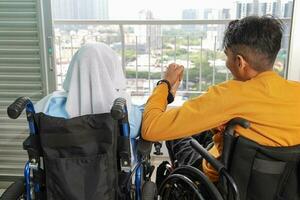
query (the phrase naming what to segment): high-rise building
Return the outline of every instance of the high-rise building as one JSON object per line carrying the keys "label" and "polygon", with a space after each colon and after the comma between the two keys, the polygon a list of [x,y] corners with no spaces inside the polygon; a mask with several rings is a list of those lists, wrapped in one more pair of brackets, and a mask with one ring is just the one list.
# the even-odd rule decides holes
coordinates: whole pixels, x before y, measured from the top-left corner
{"label": "high-rise building", "polygon": [[293,5],[292,1],[287,2],[289,3],[283,4],[281,0],[247,0],[241,1],[241,0],[236,2],[236,18],[241,18],[252,15],[256,15],[261,16],[269,14],[280,18],[283,16],[284,12],[283,9],[284,11],[283,5],[285,5],[287,10],[291,10],[292,5]]}
{"label": "high-rise building", "polygon": [[[291,27],[291,24],[289,23],[288,22],[283,30],[283,31],[282,47],[287,50],[289,43],[289,39]],[[284,2],[283,9],[283,17],[286,18],[292,18],[293,6],[293,1],[290,0],[285,3]]]}
{"label": "high-rise building", "polygon": [[246,3],[246,16],[252,15],[254,12],[253,11],[253,7],[254,7],[252,3]]}
{"label": "high-rise building", "polygon": [[259,12],[258,12],[260,16],[266,15],[267,11],[267,6],[268,6],[266,2],[262,3],[261,3],[259,8]]}
{"label": "high-rise building", "polygon": [[250,11],[252,11],[252,15],[258,15],[259,13],[259,0],[253,0],[252,6],[252,10]]}
{"label": "high-rise building", "polygon": [[283,13],[284,18],[291,18],[292,16],[293,5],[293,1],[288,1],[288,2],[284,4],[284,15]]}
{"label": "high-rise building", "polygon": [[52,0],[52,8],[53,18],[56,19],[108,19],[108,0]]}
{"label": "high-rise building", "polygon": [[[242,18],[251,15],[257,14],[261,16],[269,14],[279,18],[290,18],[292,17],[293,5],[293,1],[291,0],[239,0],[236,4],[236,17],[238,18]],[[282,49],[286,50],[288,49],[291,24],[289,23],[284,23],[283,33],[281,47]]]}
{"label": "high-rise building", "polygon": [[220,18],[219,17],[219,11],[218,9],[214,9],[208,8],[209,9],[204,9],[203,16],[204,19],[212,19],[212,20]]}
{"label": "high-rise building", "polygon": [[[206,25],[202,25],[203,29],[201,27],[201,30],[204,34],[204,38],[206,42],[207,40],[207,45],[208,43],[213,49],[216,44],[216,48],[219,48],[218,41],[218,36],[219,34],[223,35],[223,31],[221,34],[220,31],[220,25],[216,24],[204,24]],[[222,15],[222,10],[209,8],[203,10],[203,18],[206,20],[215,20],[220,19],[220,17],[226,13],[225,11]]]}
{"label": "high-rise building", "polygon": [[238,2],[237,1],[236,8],[236,18],[242,18],[242,11],[241,13],[242,9],[242,3]]}
{"label": "high-rise building", "polygon": [[197,19],[198,17],[198,10],[194,9],[186,9],[182,11],[182,19]]}
{"label": "high-rise building", "polygon": [[[245,1],[247,2],[242,1],[238,1],[236,7],[236,18],[242,18],[253,14],[253,10],[254,6],[253,7],[253,2]],[[257,8],[257,7],[258,6],[254,7]]]}
{"label": "high-rise building", "polygon": [[230,19],[231,17],[230,13],[230,9],[221,9],[219,13],[219,19]]}
{"label": "high-rise building", "polygon": [[[194,9],[186,9],[182,11],[182,19],[185,20],[194,20],[198,18],[198,10]],[[182,25],[182,29],[188,32],[192,32],[196,30],[196,26],[194,25]]]}
{"label": "high-rise building", "polygon": [[[141,44],[146,44],[148,47],[150,44],[151,48],[156,48],[161,47],[162,40],[161,39],[162,33],[161,29],[161,25],[147,25],[145,26],[139,26],[139,28],[137,29],[135,29],[135,34],[138,35],[138,43]],[[144,10],[146,9],[139,11],[139,19],[142,20],[151,20],[155,19],[152,11],[150,10]]]}
{"label": "high-rise building", "polygon": [[[222,49],[223,47],[223,39],[224,35],[223,35],[227,26],[225,25],[219,25],[217,26],[217,30],[216,47],[218,49]],[[223,9],[219,10],[219,19],[231,19],[230,10],[231,9]]]}
{"label": "high-rise building", "polygon": [[281,0],[278,0],[272,3],[272,15],[278,17],[282,17],[281,6],[282,8]]}

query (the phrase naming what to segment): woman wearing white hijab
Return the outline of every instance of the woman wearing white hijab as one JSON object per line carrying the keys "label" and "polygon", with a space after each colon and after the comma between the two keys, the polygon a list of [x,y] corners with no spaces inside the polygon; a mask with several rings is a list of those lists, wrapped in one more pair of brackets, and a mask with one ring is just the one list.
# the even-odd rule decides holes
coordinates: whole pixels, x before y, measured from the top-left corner
{"label": "woman wearing white hijab", "polygon": [[114,100],[119,97],[124,97],[127,101],[127,107],[129,111],[129,118],[131,138],[135,138],[138,134],[140,127],[142,115],[140,108],[136,106],[131,106],[130,96],[125,92],[126,86],[126,82],[119,57],[110,47],[102,43],[97,43],[93,44],[86,44],[79,49],[73,57],[69,66],[63,86],[64,91],[56,91],[45,97],[35,105],[36,112],[42,112],[51,116],[70,118],[88,114],[109,113]]}

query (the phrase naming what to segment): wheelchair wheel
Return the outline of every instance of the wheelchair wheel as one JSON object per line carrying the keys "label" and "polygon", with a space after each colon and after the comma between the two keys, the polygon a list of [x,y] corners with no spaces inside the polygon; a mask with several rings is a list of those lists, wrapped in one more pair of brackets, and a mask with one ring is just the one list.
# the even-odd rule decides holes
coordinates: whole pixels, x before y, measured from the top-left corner
{"label": "wheelchair wheel", "polygon": [[156,174],[156,178],[155,182],[157,186],[157,188],[161,188],[160,187],[162,183],[170,174],[172,170],[171,165],[168,161],[163,161],[157,168]]}
{"label": "wheelchair wheel", "polygon": [[157,198],[157,188],[155,183],[151,181],[148,181],[143,184],[142,193],[142,200],[153,200]]}
{"label": "wheelchair wheel", "polygon": [[180,174],[171,174],[173,175],[168,176],[162,184],[160,189],[159,191],[160,199],[173,200],[205,200],[201,193],[198,190],[198,188],[196,184],[191,180],[185,176]]}
{"label": "wheelchair wheel", "polygon": [[164,180],[159,190],[159,194],[161,195],[162,199],[197,199],[218,200],[223,200],[222,196],[214,184],[198,169],[194,167],[190,166],[183,166],[175,169],[168,178]]}
{"label": "wheelchair wheel", "polygon": [[11,184],[4,192],[0,198],[2,200],[19,200],[23,199],[24,191],[25,193],[24,183],[24,179],[22,178]]}

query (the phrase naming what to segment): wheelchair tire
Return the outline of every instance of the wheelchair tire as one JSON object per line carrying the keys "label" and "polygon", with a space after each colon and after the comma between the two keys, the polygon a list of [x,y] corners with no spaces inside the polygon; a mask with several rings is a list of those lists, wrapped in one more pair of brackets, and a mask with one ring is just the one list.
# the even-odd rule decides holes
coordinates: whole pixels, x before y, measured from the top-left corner
{"label": "wheelchair tire", "polygon": [[[182,166],[177,168],[173,171],[171,173],[164,181],[161,185],[159,189],[159,195],[161,195],[162,199],[170,199],[175,200],[174,195],[175,193],[172,191],[173,185],[177,185],[177,186],[185,182],[186,182],[185,185],[189,185],[189,188],[184,188],[185,192],[190,191],[198,195],[200,195],[196,193],[200,193],[202,197],[197,197],[197,199],[214,200],[224,200],[222,196],[215,185],[211,182],[205,174],[198,169],[194,167],[190,166]],[[194,199],[194,197],[185,197],[188,199]],[[180,198],[176,198],[178,199],[182,199],[182,197]],[[188,184],[188,182],[192,183]]]}
{"label": "wheelchair tire", "polygon": [[[223,198],[221,194],[217,188],[203,172],[196,168],[191,166],[182,166],[177,168],[171,173],[174,174],[180,174],[185,176],[192,180],[202,184],[202,190],[204,186],[206,189],[206,193],[208,193],[210,197],[208,198],[211,200],[223,200]],[[202,192],[204,192],[203,190]]]}
{"label": "wheelchair tire", "polygon": [[142,189],[142,200],[153,200],[157,198],[157,188],[155,183],[151,181],[148,181],[144,183]]}
{"label": "wheelchair tire", "polygon": [[181,199],[190,200],[206,200],[198,190],[197,186],[192,180],[185,176],[180,174],[171,174],[164,180],[159,189],[159,195],[161,199],[166,200],[183,200]]}
{"label": "wheelchair tire", "polygon": [[24,184],[24,179],[22,178],[18,180],[10,185],[4,192],[0,198],[2,200],[19,200],[23,195],[25,191]]}

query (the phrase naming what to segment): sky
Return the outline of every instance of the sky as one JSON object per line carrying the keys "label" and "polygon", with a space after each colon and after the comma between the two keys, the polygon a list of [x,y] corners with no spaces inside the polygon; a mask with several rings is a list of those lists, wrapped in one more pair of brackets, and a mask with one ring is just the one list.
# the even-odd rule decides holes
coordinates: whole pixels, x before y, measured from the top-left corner
{"label": "sky", "polygon": [[109,6],[109,19],[138,19],[138,13],[140,10],[147,9],[152,11],[155,18],[164,19],[181,19],[183,9],[196,9],[200,10],[206,8],[211,8],[215,9],[224,8],[233,8],[234,4],[237,0],[108,0]]}

